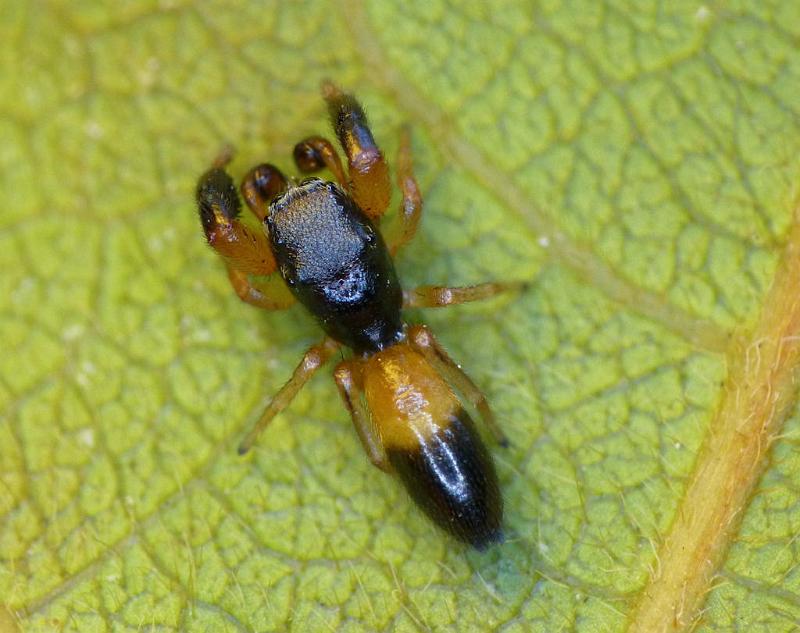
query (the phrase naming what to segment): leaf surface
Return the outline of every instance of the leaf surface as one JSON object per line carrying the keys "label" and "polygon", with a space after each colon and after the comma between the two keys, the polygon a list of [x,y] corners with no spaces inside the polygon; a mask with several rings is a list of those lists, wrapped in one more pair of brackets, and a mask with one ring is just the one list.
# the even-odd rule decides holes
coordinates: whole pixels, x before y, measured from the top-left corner
{"label": "leaf surface", "polygon": [[[11,3],[0,24],[0,185],[5,202],[0,234],[0,630],[49,631],[336,631],[793,630],[800,618],[800,468],[796,387],[800,231],[795,228],[800,137],[800,7],[791,2],[673,3],[510,1],[491,3],[287,3],[89,2]],[[290,173],[293,142],[328,128],[317,86],[329,77],[358,94],[388,157],[394,157],[402,124],[411,124],[416,171],[427,203],[421,232],[397,262],[405,285],[520,279],[532,282],[526,293],[486,303],[409,315],[428,324],[487,394],[513,446],[494,448],[506,504],[507,543],[482,555],[439,534],[413,507],[397,481],[379,474],[364,457],[329,375],[322,371],[261,438],[251,457],[237,457],[237,443],[320,331],[300,309],[266,314],[240,303],[202,237],[192,196],[196,179],[226,142],[237,146],[233,174],[267,159]]]}

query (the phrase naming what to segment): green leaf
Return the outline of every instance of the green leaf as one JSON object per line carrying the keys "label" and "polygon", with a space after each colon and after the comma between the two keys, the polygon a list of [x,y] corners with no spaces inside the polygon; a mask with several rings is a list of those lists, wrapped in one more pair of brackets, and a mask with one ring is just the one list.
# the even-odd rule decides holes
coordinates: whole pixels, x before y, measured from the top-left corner
{"label": "green leaf", "polygon": [[[789,2],[508,2],[341,3],[11,2],[0,19],[0,127],[0,303],[0,630],[51,631],[490,630],[516,631],[793,630],[800,617],[800,426],[794,382],[799,350],[800,231],[796,223],[800,139],[800,4]],[[235,446],[320,331],[300,309],[267,314],[242,304],[231,291],[220,263],[203,241],[192,196],[196,178],[228,141],[237,147],[235,175],[266,159],[292,174],[292,143],[328,126],[317,86],[330,77],[362,98],[380,144],[394,157],[402,124],[411,124],[416,170],[427,202],[421,232],[398,262],[405,285],[524,278],[530,290],[487,303],[409,315],[426,321],[487,394],[513,446],[493,449],[505,497],[507,543],[479,555],[440,533],[413,507],[397,481],[378,473],[365,458],[328,374],[317,377],[263,435],[251,456],[239,458]]]}

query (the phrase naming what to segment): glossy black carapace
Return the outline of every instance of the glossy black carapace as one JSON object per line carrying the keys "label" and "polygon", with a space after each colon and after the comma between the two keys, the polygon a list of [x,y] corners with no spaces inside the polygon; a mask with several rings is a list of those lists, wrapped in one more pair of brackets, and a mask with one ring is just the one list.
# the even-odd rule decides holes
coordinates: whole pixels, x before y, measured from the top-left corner
{"label": "glossy black carapace", "polygon": [[296,297],[317,319],[328,335],[359,354],[380,350],[403,339],[403,325],[401,319],[402,293],[389,252],[381,234],[352,198],[335,184],[312,178],[291,188],[272,202],[266,220],[267,232],[281,275]]}

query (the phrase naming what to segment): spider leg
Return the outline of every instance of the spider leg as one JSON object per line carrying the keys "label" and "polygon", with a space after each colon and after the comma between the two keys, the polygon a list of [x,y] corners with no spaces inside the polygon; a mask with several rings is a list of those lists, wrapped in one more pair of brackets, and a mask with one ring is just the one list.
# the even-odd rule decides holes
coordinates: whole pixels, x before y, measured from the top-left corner
{"label": "spider leg", "polygon": [[444,307],[469,302],[487,299],[505,292],[524,289],[528,284],[521,282],[489,282],[481,284],[459,287],[433,286],[422,286],[409,290],[403,290],[403,308]]}
{"label": "spider leg", "polygon": [[249,226],[241,220],[241,204],[232,180],[223,167],[214,166],[200,177],[196,191],[196,198],[201,221],[208,243],[229,265],[245,274],[268,275],[275,271],[276,265],[273,255],[263,231]]}
{"label": "spider leg", "polygon": [[401,133],[397,162],[397,181],[403,195],[399,216],[400,225],[396,235],[387,241],[391,255],[394,256],[398,250],[413,238],[417,230],[421,216],[423,204],[419,188],[413,173],[413,165],[410,144],[410,133],[408,128],[404,128]]}
{"label": "spider leg", "polygon": [[238,453],[242,455],[248,452],[260,434],[278,413],[287,407],[302,388],[320,367],[324,365],[341,346],[332,339],[326,337],[322,342],[308,349],[287,383],[275,394],[258,421],[246,436],[239,446]]}
{"label": "spider leg", "polygon": [[352,95],[344,93],[333,83],[327,81],[322,84],[322,94],[328,105],[328,110],[334,130],[348,160],[350,194],[359,206],[371,219],[376,220],[387,210],[391,195],[391,186],[387,164],[371,133],[366,116],[361,106]]}
{"label": "spider leg", "polygon": [[[277,279],[253,280],[249,276],[271,276],[276,270],[276,263],[266,235],[260,226],[250,226],[241,216],[241,203],[232,179],[223,167],[230,159],[232,153],[228,149],[215,161],[213,166],[199,178],[196,193],[198,211],[206,238],[209,244],[225,262],[230,282],[239,297],[247,303],[266,309],[282,309],[292,304],[295,300]],[[260,196],[266,187],[254,176],[244,182],[252,182],[251,191]],[[248,206],[257,218],[259,214],[248,199]],[[273,178],[272,185],[280,180]]]}
{"label": "spider leg", "polygon": [[389,472],[391,469],[380,440],[373,427],[369,413],[362,399],[362,365],[360,360],[346,360],[339,363],[334,371],[334,377],[341,397],[350,414],[357,433],[364,449],[373,465],[385,472]]}
{"label": "spider leg", "polygon": [[238,297],[246,303],[267,310],[281,310],[292,306],[296,301],[294,297],[286,287],[282,279],[278,275],[273,275],[264,280],[254,280],[232,266],[227,266],[229,280]]}
{"label": "spider leg", "polygon": [[410,345],[419,352],[436,368],[440,371],[447,381],[459,391],[477,409],[489,430],[495,437],[499,444],[507,447],[508,441],[497,423],[484,394],[465,372],[456,364],[434,337],[431,331],[425,325],[410,327],[408,334]]}

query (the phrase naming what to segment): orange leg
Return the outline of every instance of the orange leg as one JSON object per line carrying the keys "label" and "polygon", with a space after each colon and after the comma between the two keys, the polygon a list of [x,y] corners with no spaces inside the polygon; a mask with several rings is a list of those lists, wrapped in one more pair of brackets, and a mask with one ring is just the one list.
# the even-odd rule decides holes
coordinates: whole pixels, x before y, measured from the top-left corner
{"label": "orange leg", "polygon": [[282,279],[274,275],[263,282],[254,282],[247,275],[229,265],[227,268],[229,280],[237,295],[244,302],[257,307],[268,310],[280,310],[288,308],[295,303],[295,299],[286,287]]}
{"label": "orange leg", "polygon": [[508,446],[508,441],[501,429],[500,429],[483,393],[460,367],[451,358],[426,326],[420,325],[409,329],[408,336],[411,346],[422,354],[445,378],[449,382],[477,409],[489,429],[501,445]]}
{"label": "orange leg", "polygon": [[322,342],[308,349],[300,363],[295,369],[291,378],[273,397],[258,421],[240,444],[238,451],[241,456],[249,451],[259,435],[275,416],[288,406],[297,394],[318,369],[325,364],[341,346],[332,339],[326,337]]}
{"label": "orange leg", "polygon": [[356,431],[364,449],[373,465],[385,472],[390,472],[391,468],[382,447],[381,441],[375,432],[368,412],[362,398],[362,390],[361,363],[357,360],[345,360],[338,364],[334,372],[334,377],[341,397],[352,418]]}
{"label": "orange leg", "polygon": [[371,219],[376,220],[385,212],[390,202],[391,188],[388,167],[370,131],[365,113],[359,103],[350,95],[344,93],[331,82],[325,81],[322,86],[322,94],[327,103],[330,116],[335,132],[348,160],[350,192],[357,204]]}
{"label": "orange leg", "polygon": [[298,143],[294,149],[293,156],[298,169],[303,173],[312,173],[327,167],[333,174],[340,185],[345,189],[349,189],[348,182],[339,156],[335,149],[329,141],[319,136],[312,136]]}
{"label": "orange leg", "polygon": [[199,180],[196,193],[199,215],[208,242],[226,262],[230,266],[245,274],[268,275],[276,270],[276,264],[265,234],[260,228],[252,228],[240,220],[241,204],[231,177],[220,167],[212,167]]}
{"label": "orange leg", "polygon": [[494,282],[461,287],[431,286],[421,286],[411,290],[405,290],[403,294],[403,308],[443,307],[490,298],[504,292],[523,289],[527,284],[520,282],[510,282],[506,283]]}
{"label": "orange leg", "polygon": [[[276,272],[276,263],[268,239],[261,226],[251,227],[241,219],[241,203],[232,180],[223,167],[231,158],[231,150],[226,150],[216,159],[212,168],[202,175],[198,183],[196,194],[199,214],[208,243],[225,262],[230,283],[239,297],[249,304],[266,309],[281,309],[293,304],[294,300],[277,277],[272,274]],[[285,180],[277,169],[260,165],[249,173],[242,185],[250,209],[256,217],[266,212],[266,207],[261,202],[270,191],[285,186]],[[273,277],[265,281],[251,281],[250,275]]]}
{"label": "orange leg", "polygon": [[392,256],[403,246],[413,238],[417,230],[421,216],[423,203],[419,188],[413,173],[413,165],[410,144],[410,133],[406,127],[401,133],[400,144],[397,161],[397,182],[402,192],[403,198],[399,216],[400,227],[397,235],[389,241],[389,249]]}

